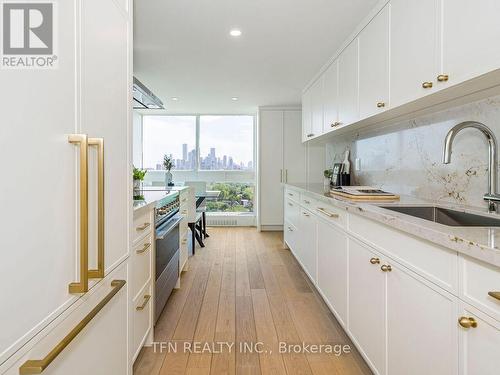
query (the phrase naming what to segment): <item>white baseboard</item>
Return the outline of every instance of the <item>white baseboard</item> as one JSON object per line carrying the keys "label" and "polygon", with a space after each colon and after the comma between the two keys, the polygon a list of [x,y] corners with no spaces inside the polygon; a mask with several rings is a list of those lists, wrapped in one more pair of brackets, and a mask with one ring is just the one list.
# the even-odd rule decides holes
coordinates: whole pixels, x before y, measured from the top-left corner
{"label": "white baseboard", "polygon": [[283,231],[283,225],[261,225],[260,231]]}

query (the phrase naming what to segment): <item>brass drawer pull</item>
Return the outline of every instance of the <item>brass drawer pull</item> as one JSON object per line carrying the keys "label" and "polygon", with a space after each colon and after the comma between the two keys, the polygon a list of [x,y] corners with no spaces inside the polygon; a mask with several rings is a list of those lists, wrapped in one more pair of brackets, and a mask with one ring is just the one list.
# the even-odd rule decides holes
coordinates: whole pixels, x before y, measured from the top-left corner
{"label": "brass drawer pull", "polygon": [[27,360],[19,369],[20,375],[39,374],[43,372],[58,356],[77,336],[88,324],[106,305],[122,288],[126,284],[126,280],[114,280],[110,283],[113,288],[99,304],[90,311],[90,313],[85,316],[82,321],[75,326],[42,360]]}
{"label": "brass drawer pull", "polygon": [[318,209],[317,207],[317,211],[331,218],[339,218],[339,215],[337,214],[331,213],[327,211],[323,208],[319,207]]}
{"label": "brass drawer pull", "polygon": [[144,223],[144,224],[136,228],[137,231],[143,231],[148,228],[151,224],[149,223]]}
{"label": "brass drawer pull", "polygon": [[289,202],[288,201],[288,205],[292,207],[293,207],[293,204]]}
{"label": "brass drawer pull", "polygon": [[303,211],[303,215],[307,217],[311,217],[310,216],[308,213],[304,212]]}
{"label": "brass drawer pull", "polygon": [[141,254],[145,252],[149,247],[150,249],[151,243],[147,243],[145,244],[144,244],[143,248],[139,250],[136,251],[136,254]]}
{"label": "brass drawer pull", "polygon": [[376,264],[380,264],[380,259],[375,257],[370,259],[370,263],[375,265]]}
{"label": "brass drawer pull", "polygon": [[181,242],[181,244],[186,244],[187,243],[187,239],[183,239]]}
{"label": "brass drawer pull", "polygon": [[390,272],[392,271],[392,267],[389,265],[382,265],[381,268],[382,271],[385,272]]}
{"label": "brass drawer pull", "polygon": [[139,306],[136,307],[137,312],[138,311],[140,311],[144,310],[151,297],[151,295],[145,295],[144,298],[143,304]]}
{"label": "brass drawer pull", "polygon": [[311,202],[307,200],[303,200],[304,203],[308,204],[312,203]]}
{"label": "brass drawer pull", "polygon": [[338,121],[337,121],[331,124],[332,129],[334,127],[340,126],[342,123]]}
{"label": "brass drawer pull", "polygon": [[286,193],[290,196],[293,197],[295,195],[291,193]]}
{"label": "brass drawer pull", "polygon": [[385,102],[378,102],[377,105],[378,108],[381,108],[385,107]]}
{"label": "brass drawer pull", "polygon": [[500,292],[488,292],[488,295],[500,301]]}
{"label": "brass drawer pull", "polygon": [[423,88],[426,89],[431,88],[433,87],[433,83],[431,82],[423,82],[422,85]]}
{"label": "brass drawer pull", "polygon": [[290,227],[288,227],[288,230],[289,232],[293,232],[293,229]]}
{"label": "brass drawer pull", "polygon": [[308,139],[309,138],[314,136],[314,134],[312,133],[308,134],[307,135]]}
{"label": "brass drawer pull", "polygon": [[458,322],[462,327],[467,329],[471,328],[475,328],[478,326],[477,322],[474,318],[470,317],[460,317],[458,320]]}
{"label": "brass drawer pull", "polygon": [[437,76],[437,81],[441,82],[445,82],[448,81],[449,77],[447,74],[441,74]]}

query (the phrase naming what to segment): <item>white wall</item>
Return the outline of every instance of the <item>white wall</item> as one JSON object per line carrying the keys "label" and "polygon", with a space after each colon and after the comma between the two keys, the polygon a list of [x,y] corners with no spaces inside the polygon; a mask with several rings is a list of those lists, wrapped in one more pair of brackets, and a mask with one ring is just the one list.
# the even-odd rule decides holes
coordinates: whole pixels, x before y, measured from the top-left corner
{"label": "white wall", "polygon": [[142,115],[134,110],[133,112],[133,128],[132,132],[133,140],[133,162],[134,166],[138,168],[142,168]]}

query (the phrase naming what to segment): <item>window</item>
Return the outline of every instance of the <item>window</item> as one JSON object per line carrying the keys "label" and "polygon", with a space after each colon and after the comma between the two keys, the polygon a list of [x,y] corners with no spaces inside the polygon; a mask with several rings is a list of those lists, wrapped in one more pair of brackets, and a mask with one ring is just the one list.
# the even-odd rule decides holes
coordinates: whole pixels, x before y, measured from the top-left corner
{"label": "window", "polygon": [[174,161],[173,182],[181,185],[187,181],[206,181],[209,194],[207,201],[207,209],[208,213],[251,214],[254,210],[255,174],[254,156],[255,152],[254,129],[254,116],[245,115],[201,116],[192,115],[180,116],[144,115],[142,123],[143,140],[142,145],[143,168],[149,170],[144,181],[145,186],[165,186],[165,174],[163,166],[164,154],[171,155]]}
{"label": "window", "polygon": [[253,116],[200,116],[200,133],[199,137],[200,161],[199,170],[253,170],[254,166],[253,154],[254,150],[253,139]]}
{"label": "window", "polygon": [[196,116],[143,116],[143,168],[153,170],[163,170],[163,158],[165,154],[170,155],[174,161],[174,170],[194,170],[196,166],[197,153],[196,152]]}

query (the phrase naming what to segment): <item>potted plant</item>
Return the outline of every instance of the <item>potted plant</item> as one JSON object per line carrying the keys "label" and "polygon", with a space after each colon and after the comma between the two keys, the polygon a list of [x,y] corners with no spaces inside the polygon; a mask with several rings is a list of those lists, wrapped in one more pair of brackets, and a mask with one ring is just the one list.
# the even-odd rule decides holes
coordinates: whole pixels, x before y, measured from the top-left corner
{"label": "potted plant", "polygon": [[333,176],[333,169],[328,169],[324,170],[324,188],[325,192],[330,192],[331,180]]}
{"label": "potted plant", "polygon": [[134,191],[139,190],[140,190],[141,184],[142,180],[143,181],[145,176],[147,172],[147,170],[145,170],[139,169],[134,166],[133,169],[133,175]]}
{"label": "potted plant", "polygon": [[166,171],[165,178],[165,185],[168,186],[173,186],[174,184],[172,181],[173,176],[171,172],[171,170],[174,166],[172,157],[171,157],[166,154],[165,153],[163,161],[163,165]]}

